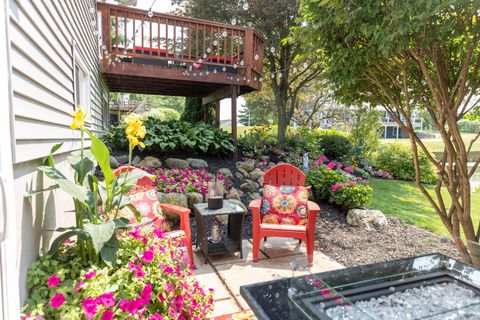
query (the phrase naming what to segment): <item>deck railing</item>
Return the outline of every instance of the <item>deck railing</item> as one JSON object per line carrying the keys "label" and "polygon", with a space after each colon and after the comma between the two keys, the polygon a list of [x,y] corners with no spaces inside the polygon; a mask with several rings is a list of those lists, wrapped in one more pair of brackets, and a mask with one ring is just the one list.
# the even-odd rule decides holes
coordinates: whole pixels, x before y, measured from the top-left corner
{"label": "deck railing", "polygon": [[243,70],[243,74],[248,77],[261,76],[263,67],[263,57],[264,43],[263,38],[252,29],[203,20],[147,11],[123,6],[102,3],[98,3],[98,9],[101,13],[102,27],[102,41],[105,46],[104,50],[113,59],[118,58],[146,61],[161,61],[186,65],[201,64],[218,67],[220,71],[225,67]]}

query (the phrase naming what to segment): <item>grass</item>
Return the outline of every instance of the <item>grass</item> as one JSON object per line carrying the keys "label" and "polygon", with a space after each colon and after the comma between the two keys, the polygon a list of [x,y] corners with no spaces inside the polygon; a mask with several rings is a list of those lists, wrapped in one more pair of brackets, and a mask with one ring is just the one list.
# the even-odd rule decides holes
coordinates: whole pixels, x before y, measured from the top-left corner
{"label": "grass", "polygon": [[[431,139],[426,138],[422,139],[426,146],[433,152],[443,152],[444,144],[440,137],[438,133],[436,133],[436,138],[429,138]],[[381,143],[395,143],[410,146],[410,139],[381,139]],[[477,134],[471,133],[461,133],[466,146],[468,147],[471,141]],[[473,144],[472,151],[480,151],[480,139]]]}
{"label": "grass", "polygon": [[[381,211],[386,214],[398,217],[410,224],[426,229],[440,235],[450,237],[437,214],[423,195],[412,182],[393,180],[387,180],[371,179],[370,184],[373,189],[373,194],[371,206]],[[475,223],[475,228],[480,218],[480,193],[476,192],[472,194],[471,202],[472,208],[471,212]],[[434,193],[433,186],[427,186],[427,190],[432,194]],[[450,202],[446,200],[446,205],[449,206]]]}

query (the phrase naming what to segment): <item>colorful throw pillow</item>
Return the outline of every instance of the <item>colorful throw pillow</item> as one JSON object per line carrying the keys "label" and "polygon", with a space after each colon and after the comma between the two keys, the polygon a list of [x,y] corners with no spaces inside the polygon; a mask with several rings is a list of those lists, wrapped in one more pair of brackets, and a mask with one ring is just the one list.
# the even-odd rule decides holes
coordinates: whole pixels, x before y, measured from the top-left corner
{"label": "colorful throw pillow", "polygon": [[[170,227],[168,222],[163,212],[155,189],[150,189],[152,190],[140,191],[129,195],[130,199],[130,203],[139,211],[142,217],[146,217],[154,220],[154,226],[164,231],[170,231]],[[136,222],[135,214],[128,207],[124,207],[119,213],[119,216],[127,218],[132,223]]]}
{"label": "colorful throw pillow", "polygon": [[261,212],[262,223],[271,224],[305,225],[307,220],[307,204],[309,195],[310,187],[292,186],[280,186],[264,185]]}

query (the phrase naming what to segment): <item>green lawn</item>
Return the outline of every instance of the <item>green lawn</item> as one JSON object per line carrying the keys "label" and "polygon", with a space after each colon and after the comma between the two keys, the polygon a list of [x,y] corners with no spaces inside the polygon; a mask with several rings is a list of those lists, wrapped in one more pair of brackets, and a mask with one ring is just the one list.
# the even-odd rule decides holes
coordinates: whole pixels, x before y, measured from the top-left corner
{"label": "green lawn", "polygon": [[[412,182],[393,180],[385,180],[373,179],[369,182],[373,189],[373,195],[371,207],[379,210],[386,214],[398,217],[409,223],[426,229],[441,235],[449,236],[440,219],[426,199]],[[472,211],[474,219],[477,223],[480,219],[480,192],[472,193]],[[433,187],[429,186],[428,189],[433,195]]]}
{"label": "green lawn", "polygon": [[[428,138],[422,139],[422,140],[429,149],[433,152],[443,152],[444,144],[438,133],[434,133],[436,136],[436,138],[426,139]],[[381,139],[381,143],[395,143],[410,146],[410,139]],[[476,136],[476,134],[470,133],[462,133],[463,139],[467,147],[469,145],[471,140]],[[472,151],[480,151],[480,139],[473,144]]]}

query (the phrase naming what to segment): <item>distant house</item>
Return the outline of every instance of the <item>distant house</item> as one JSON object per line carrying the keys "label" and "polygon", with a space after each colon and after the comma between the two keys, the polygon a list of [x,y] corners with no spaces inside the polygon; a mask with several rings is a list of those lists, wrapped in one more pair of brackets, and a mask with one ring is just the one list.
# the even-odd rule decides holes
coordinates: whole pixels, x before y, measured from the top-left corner
{"label": "distant house", "polygon": [[70,1],[9,0],[0,2],[0,55],[3,61],[0,65],[2,80],[6,80],[1,86],[2,105],[0,119],[0,167],[3,208],[0,208],[0,272],[1,276],[0,309],[4,319],[18,319],[20,307],[27,295],[26,284],[27,269],[42,251],[48,248],[53,236],[52,230],[59,226],[70,226],[74,223],[73,215],[67,212],[73,208],[72,200],[59,190],[28,198],[23,197],[27,190],[45,189],[50,182],[37,173],[37,167],[56,143],[63,142],[63,146],[55,157],[56,166],[67,175],[66,157],[70,151],[80,148],[79,132],[70,129],[71,113],[80,105],[88,112],[87,127],[94,133],[102,132],[108,124],[108,92],[100,74],[99,45],[96,0]]}
{"label": "distant house", "polygon": [[[383,127],[382,134],[382,138],[388,139],[389,138],[407,138],[408,134],[399,126],[388,112],[383,108],[378,108],[380,115],[380,121]],[[422,130],[423,126],[423,119],[419,116],[418,111],[414,110],[410,120],[415,130]],[[401,118],[402,122],[405,123],[405,119],[402,115]]]}

